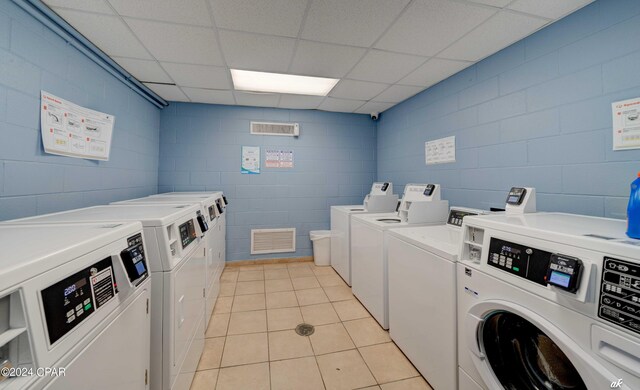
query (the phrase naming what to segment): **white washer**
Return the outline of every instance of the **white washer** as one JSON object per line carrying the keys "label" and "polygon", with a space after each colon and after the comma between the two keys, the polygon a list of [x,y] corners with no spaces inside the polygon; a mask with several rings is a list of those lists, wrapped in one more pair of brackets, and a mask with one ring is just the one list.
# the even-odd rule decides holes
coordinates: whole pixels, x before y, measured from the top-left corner
{"label": "white washer", "polygon": [[354,294],[384,329],[389,329],[388,302],[388,279],[387,250],[388,230],[394,228],[402,228],[438,224],[444,224],[446,220],[448,211],[448,202],[439,199],[439,185],[406,184],[400,208],[398,213],[353,215],[351,221],[351,236],[352,290]]}
{"label": "white washer", "polygon": [[462,390],[493,389],[604,389],[609,388],[640,389],[640,241],[625,238],[626,221],[558,213],[540,213],[524,215],[495,215],[465,218],[463,225],[463,241],[457,266],[458,310],[459,383]]}
{"label": "white washer", "polygon": [[331,207],[331,265],[349,286],[351,286],[351,268],[350,245],[350,225],[351,215],[357,214],[393,212],[397,208],[398,202],[398,196],[393,194],[393,187],[392,183],[373,183],[371,190],[365,199],[362,205],[343,205]]}
{"label": "white washer", "polygon": [[98,206],[33,217],[12,221],[13,224],[139,221],[143,226],[143,235],[146,246],[151,277],[151,359],[150,388],[161,390],[188,390],[190,386],[204,346],[204,279],[206,256],[202,242],[199,237],[199,228],[195,213],[201,209],[195,203],[185,205],[120,205]]}
{"label": "white washer", "polygon": [[456,295],[456,263],[460,246],[462,221],[465,216],[487,214],[487,211],[457,207],[451,207],[446,225],[415,227],[389,230],[388,245],[389,299],[389,320],[390,336],[434,389],[448,390],[457,388],[457,348]]}
{"label": "white washer", "polygon": [[[90,388],[102,390],[115,389],[146,390],[150,358],[150,325],[149,302],[151,286],[145,255],[141,224],[129,222],[104,224],[14,225],[7,223],[0,225],[0,245],[2,252],[0,259],[0,364],[20,368],[25,376],[17,376],[0,381],[0,389],[44,389],[53,390]],[[56,370],[46,372],[45,368]]]}

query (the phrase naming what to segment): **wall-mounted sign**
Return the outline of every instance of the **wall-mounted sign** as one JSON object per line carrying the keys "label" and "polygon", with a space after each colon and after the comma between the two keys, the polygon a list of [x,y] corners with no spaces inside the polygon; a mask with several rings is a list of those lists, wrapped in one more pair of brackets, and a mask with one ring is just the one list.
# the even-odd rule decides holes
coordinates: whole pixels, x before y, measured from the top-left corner
{"label": "wall-mounted sign", "polygon": [[265,154],[265,167],[270,168],[293,168],[294,164],[294,154],[293,150],[273,149],[266,149]]}
{"label": "wall-mounted sign", "polygon": [[436,140],[425,142],[425,159],[427,165],[456,162],[455,139],[455,135],[450,137],[443,138]]}
{"label": "wall-mounted sign", "polygon": [[241,174],[260,174],[260,147],[256,146],[242,146],[241,160]]}
{"label": "wall-mounted sign", "polygon": [[636,149],[640,148],[640,98],[636,98],[612,103],[613,133],[613,150],[619,150]]}

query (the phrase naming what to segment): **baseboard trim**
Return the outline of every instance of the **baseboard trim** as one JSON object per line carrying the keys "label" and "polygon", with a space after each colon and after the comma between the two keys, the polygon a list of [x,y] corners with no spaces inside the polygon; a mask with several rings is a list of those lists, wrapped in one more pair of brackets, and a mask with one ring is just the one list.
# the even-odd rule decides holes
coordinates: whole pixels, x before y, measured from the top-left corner
{"label": "baseboard trim", "polygon": [[238,260],[227,262],[225,266],[229,267],[252,265],[280,264],[287,263],[294,263],[313,262],[313,256],[304,256],[306,257],[286,258],[277,258],[254,260]]}

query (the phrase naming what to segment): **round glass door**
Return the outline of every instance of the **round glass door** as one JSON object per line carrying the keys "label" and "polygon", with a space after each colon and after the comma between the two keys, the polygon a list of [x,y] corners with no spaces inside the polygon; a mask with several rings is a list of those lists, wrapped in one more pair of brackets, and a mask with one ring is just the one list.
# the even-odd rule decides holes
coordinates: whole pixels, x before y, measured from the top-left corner
{"label": "round glass door", "polygon": [[504,388],[510,390],[544,390],[587,389],[586,385],[571,362],[558,346],[543,332],[530,322],[515,314],[507,312],[494,312],[486,318],[480,335],[488,362],[497,378]]}

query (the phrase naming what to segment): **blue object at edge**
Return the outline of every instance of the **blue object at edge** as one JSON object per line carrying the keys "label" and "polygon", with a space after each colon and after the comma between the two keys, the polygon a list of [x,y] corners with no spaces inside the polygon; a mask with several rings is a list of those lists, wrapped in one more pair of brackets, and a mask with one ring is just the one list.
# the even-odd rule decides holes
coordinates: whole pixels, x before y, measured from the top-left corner
{"label": "blue object at edge", "polygon": [[631,191],[627,211],[628,218],[628,222],[627,235],[632,238],[640,239],[640,175],[639,173],[639,177],[631,183]]}

